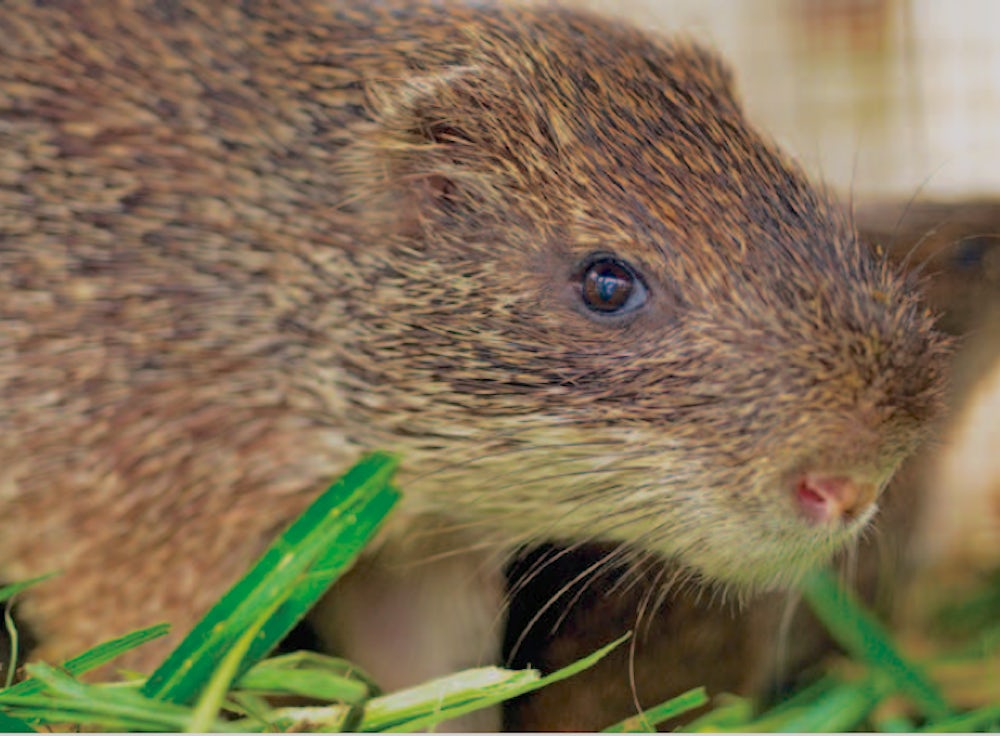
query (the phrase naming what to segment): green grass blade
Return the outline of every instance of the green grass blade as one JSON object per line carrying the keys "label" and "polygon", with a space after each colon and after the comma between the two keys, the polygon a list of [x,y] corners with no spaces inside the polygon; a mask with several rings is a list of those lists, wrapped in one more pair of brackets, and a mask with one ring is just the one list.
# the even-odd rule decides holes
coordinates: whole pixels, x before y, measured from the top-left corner
{"label": "green grass blade", "polygon": [[254,673],[252,669],[240,679],[238,685],[239,689],[266,695],[294,695],[321,701],[360,704],[370,697],[371,691],[368,685],[361,681],[316,670]]}
{"label": "green grass blade", "polygon": [[536,670],[511,671],[493,667],[463,672],[409,689],[372,699],[367,705],[359,730],[406,732],[427,730],[443,722],[533,691],[552,683],[566,679],[590,667],[629,638],[627,634],[575,663],[541,678]]}
{"label": "green grass blade", "polygon": [[335,532],[325,534],[330,543],[318,545],[319,553],[307,575],[300,578],[298,583],[287,599],[263,626],[258,637],[252,642],[242,671],[268,654],[294,627],[326,592],[337,578],[348,570],[360,552],[372,538],[384,519],[398,500],[401,494],[387,482],[396,465],[393,460],[381,489],[367,503],[353,511],[351,517],[340,521]]}
{"label": "green grass blade", "polygon": [[993,704],[967,713],[936,721],[922,728],[920,732],[963,732],[986,731],[997,732],[1000,728],[1000,704]]}
{"label": "green grass blade", "polygon": [[58,574],[59,573],[53,572],[27,580],[14,583],[0,587],[0,603],[4,602],[26,589],[29,588]]}
{"label": "green grass blade", "polygon": [[981,589],[971,596],[943,605],[934,617],[935,628],[941,633],[954,636],[964,636],[973,631],[988,629],[996,625],[1000,618],[1000,569],[990,575]]}
{"label": "green grass blade", "polygon": [[878,719],[874,724],[877,731],[888,733],[910,733],[916,730],[914,723],[907,717],[900,715],[895,715]]}
{"label": "green grass blade", "polygon": [[722,695],[718,698],[725,701],[723,703],[709,712],[678,729],[679,731],[699,733],[706,732],[715,732],[727,730],[739,730],[752,720],[754,713],[754,703],[747,698],[729,695]]}
{"label": "green grass blade", "polygon": [[349,567],[379,526],[400,495],[388,484],[397,464],[396,458],[383,453],[374,453],[365,457],[316,500],[264,553],[250,571],[227,592],[153,674],[143,688],[146,695],[178,703],[192,703],[209,680],[216,665],[252,623],[256,612],[278,603],[277,610],[253,641],[237,675],[241,674],[258,658],[275,646],[333,581]]}
{"label": "green grass blade", "polygon": [[[300,651],[267,659],[257,664],[241,677],[233,695],[241,704],[250,706],[246,713],[250,717],[248,723],[268,723],[279,730],[288,730],[296,723],[288,718],[301,717],[308,720],[309,726],[321,729],[357,730],[363,716],[363,706],[371,697],[379,692],[378,688],[367,674],[348,661],[313,652]],[[348,707],[334,710],[318,708],[297,712],[297,717],[283,714],[267,716],[269,708],[253,707],[258,694],[298,696],[311,700],[344,704]]]}
{"label": "green grass blade", "polygon": [[[239,716],[257,726],[268,723],[268,714],[273,713],[274,709],[273,705],[263,697],[244,691],[235,691],[230,694],[229,702],[231,711],[235,716]],[[245,730],[255,730],[248,726]]]}
{"label": "green grass blade", "polygon": [[319,706],[291,707],[272,710],[262,717],[265,725],[261,726],[259,718],[252,721],[245,719],[235,721],[233,725],[241,732],[279,732],[290,733],[313,732],[338,732],[342,731],[357,732],[357,726],[349,723],[349,715],[353,709],[348,706]]}
{"label": "green grass blade", "polygon": [[779,714],[768,713],[751,723],[739,726],[738,730],[762,732],[792,732],[796,733],[839,732],[855,730],[888,692],[890,684],[883,678],[867,678],[861,681],[844,683],[825,692],[810,704],[783,711]]}
{"label": "green grass blade", "polygon": [[[385,731],[419,722],[451,710],[462,709],[460,714],[474,711],[493,703],[493,697],[515,691],[522,684],[539,681],[541,675],[535,670],[512,671],[497,667],[482,667],[435,679],[416,686],[374,698],[366,704],[360,731]],[[465,706],[473,706],[466,711]]]}
{"label": "green grass blade", "polygon": [[898,652],[881,625],[867,612],[850,592],[841,588],[828,570],[812,573],[803,583],[802,592],[814,612],[834,638],[856,658],[876,668],[890,678],[899,690],[907,694],[929,717],[936,719],[948,717],[952,713],[952,709],[940,692],[917,667],[907,662]]}
{"label": "green grass blade", "polygon": [[351,694],[359,691],[356,686],[360,685],[366,689],[369,696],[381,695],[377,683],[362,669],[355,664],[347,660],[308,650],[301,650],[285,654],[271,657],[256,663],[240,680],[237,686],[250,690],[258,686],[265,690],[272,686],[268,684],[301,672],[324,677],[334,681],[347,681],[351,683],[337,700],[352,700]]}
{"label": "green grass blade", "polygon": [[10,605],[3,605],[3,623],[8,639],[8,650],[5,664],[7,671],[4,677],[3,688],[9,688],[13,684],[16,673],[16,667],[20,657],[20,635],[12,616]]}
{"label": "green grass blade", "polygon": [[36,731],[29,724],[22,720],[8,715],[0,710],[0,732],[9,733],[27,733]]}
{"label": "green grass blade", "polygon": [[660,723],[702,706],[708,702],[708,697],[704,687],[700,687],[688,691],[667,701],[602,730],[607,733],[637,732],[635,731],[655,732],[655,727]]}
{"label": "green grass blade", "polygon": [[[81,682],[53,667],[42,663],[37,663],[26,666],[34,679],[44,686],[41,694],[23,696],[0,693],[0,705],[15,713],[20,709],[30,710],[34,717],[48,724],[93,725],[104,726],[126,724],[130,729],[179,731],[188,721],[191,715],[189,709],[169,703],[148,698],[139,693],[136,686],[91,685]],[[212,730],[229,730],[223,721],[215,721],[210,724]]]}
{"label": "green grass blade", "polygon": [[844,678],[833,674],[825,674],[812,682],[797,689],[791,694],[768,710],[768,715],[779,716],[784,713],[803,707],[807,707],[843,684]]}
{"label": "green grass blade", "polygon": [[275,601],[271,608],[260,612],[255,622],[242,634],[215,669],[195,704],[190,720],[185,729],[188,733],[201,733],[209,731],[212,723],[220,712],[225,701],[227,694],[236,678],[238,669],[249,649],[252,641],[257,635],[269,616],[273,614],[279,602]]}
{"label": "green grass blade", "polygon": [[[121,654],[147,642],[165,635],[169,630],[169,624],[159,624],[154,626],[132,632],[121,637],[99,645],[63,663],[61,669],[73,676],[77,676],[109,662]],[[42,691],[44,683],[31,677],[5,690],[0,691],[1,695],[31,695]]]}

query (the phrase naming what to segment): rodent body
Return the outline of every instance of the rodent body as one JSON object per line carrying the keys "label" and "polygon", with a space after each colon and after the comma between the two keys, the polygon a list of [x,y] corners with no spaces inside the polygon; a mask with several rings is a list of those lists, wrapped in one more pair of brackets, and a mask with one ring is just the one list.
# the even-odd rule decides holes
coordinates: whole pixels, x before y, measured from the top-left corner
{"label": "rodent body", "polygon": [[604,539],[636,554],[675,557],[691,579],[749,590],[786,585],[853,537],[873,513],[872,498],[823,524],[804,518],[794,499],[797,479],[820,473],[878,490],[920,438],[938,403],[945,345],[907,280],[859,244],[848,216],[755,132],[741,114],[726,67],[705,51],[572,11],[417,3],[52,2],[41,5],[16,0],[5,7],[0,59],[0,553],[8,579],[61,569],[65,575],[25,598],[46,656],[60,657],[127,629],[167,618],[181,634],[284,524],[365,448],[400,451],[405,499],[383,542],[388,559],[424,554],[413,532],[435,528],[433,548],[477,550],[459,576],[536,539]]}

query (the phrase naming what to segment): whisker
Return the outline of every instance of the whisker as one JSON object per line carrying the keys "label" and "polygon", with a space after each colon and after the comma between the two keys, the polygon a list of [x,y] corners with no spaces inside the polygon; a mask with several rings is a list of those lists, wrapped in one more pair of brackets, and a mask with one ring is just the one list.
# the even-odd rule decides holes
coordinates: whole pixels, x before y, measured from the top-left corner
{"label": "whisker", "polygon": [[[636,629],[636,636],[647,636],[654,620],[657,609],[655,605],[656,595],[661,588],[663,578],[668,572],[670,568],[666,562],[655,558],[647,554],[642,564],[647,565],[656,565],[658,570],[644,592],[640,604],[640,614],[637,618]],[[642,623],[643,618],[645,620],[644,631]]]}
{"label": "whisker", "polygon": [[500,547],[505,554],[508,549],[507,545],[497,541],[483,541],[475,543],[454,547],[438,552],[421,556],[414,559],[409,559],[404,563],[400,563],[399,569],[407,569],[425,566],[451,558],[460,557],[487,550],[494,550]]}
{"label": "whisker", "polygon": [[601,560],[603,566],[606,570],[599,569],[593,573],[589,580],[582,585],[578,591],[567,603],[563,611],[557,618],[552,628],[554,631],[561,627],[569,613],[586,591],[593,585],[606,575],[610,573],[610,568],[619,565],[618,558],[626,556],[627,545],[623,544],[617,545],[616,549],[609,553]]}
{"label": "whisker", "polygon": [[[922,262],[912,269],[911,273],[918,278],[922,278],[924,270],[929,267],[934,257],[943,252],[962,243],[980,238],[993,238],[1000,237],[1000,232],[984,232],[980,233],[973,233],[965,235],[955,240],[946,240],[938,245],[938,247],[927,256]],[[936,230],[953,221],[949,218],[942,221],[930,231],[919,241],[918,245],[931,236]]]}
{"label": "whisker", "polygon": [[639,698],[637,685],[635,664],[638,641],[638,637],[637,633],[639,621],[642,614],[641,605],[636,617],[636,625],[629,643],[628,662],[628,668],[629,684],[634,708],[636,714],[641,713],[643,709]]}
{"label": "whisker", "polygon": [[[929,185],[932,179],[944,168],[945,164],[943,162],[927,176],[916,188],[911,196],[908,200],[893,229],[893,234],[887,247],[887,251],[891,252],[895,245],[896,239],[901,229],[903,223],[910,210],[920,195]],[[915,250],[911,250],[904,258],[901,265],[906,269],[909,265],[909,261]]]}
{"label": "whisker", "polygon": [[681,566],[677,566],[663,584],[655,600],[653,611],[657,611],[664,605],[669,594],[679,588],[683,590],[685,585],[690,580],[692,572]]}
{"label": "whisker", "polygon": [[[952,222],[952,217],[945,217],[929,227],[924,232],[915,242],[910,248],[902,260],[901,265],[905,268],[909,267],[909,262],[922,247],[925,243],[929,241],[944,227]],[[935,255],[951,245],[950,243],[944,243],[938,250],[931,254],[915,267],[910,268],[911,273],[919,277]]]}
{"label": "whisker", "polygon": [[[609,553],[603,553],[598,561],[589,565],[562,585],[549,599],[529,620],[512,647],[510,657],[514,657],[523,643],[526,636],[539,621],[550,609],[579,584],[586,579],[596,577],[598,572],[612,564],[621,555],[628,549],[627,545],[619,545]],[[599,539],[602,535],[619,526],[619,524],[613,524],[597,531],[593,538]],[[557,624],[565,620],[565,614],[557,619]],[[553,559],[549,558],[545,564],[552,564]],[[579,542],[574,546],[578,547],[586,542]],[[555,556],[560,558],[565,551]],[[578,595],[572,601],[578,600]],[[539,573],[535,570],[534,575]]]}
{"label": "whisker", "polygon": [[[547,556],[535,562],[530,570],[519,576],[518,582],[511,588],[512,595],[519,592],[549,565],[553,564],[563,557],[602,539],[602,535],[619,527],[622,524],[613,524],[596,531],[593,535],[575,540],[570,546],[562,548],[555,554]],[[620,544],[611,555],[605,555],[604,560],[617,555],[625,545]],[[539,535],[535,538],[544,539],[545,535]]]}
{"label": "whisker", "polygon": [[595,570],[600,569],[603,559],[590,565],[571,579],[560,588],[554,594],[529,620],[522,630],[511,648],[509,657],[513,660],[528,634],[550,608],[573,586],[590,575]]}
{"label": "whisker", "polygon": [[779,622],[776,645],[774,674],[773,675],[774,684],[780,686],[784,684],[788,676],[789,666],[789,645],[791,634],[791,628],[802,601],[802,597],[799,591],[792,589],[786,593],[785,602]]}

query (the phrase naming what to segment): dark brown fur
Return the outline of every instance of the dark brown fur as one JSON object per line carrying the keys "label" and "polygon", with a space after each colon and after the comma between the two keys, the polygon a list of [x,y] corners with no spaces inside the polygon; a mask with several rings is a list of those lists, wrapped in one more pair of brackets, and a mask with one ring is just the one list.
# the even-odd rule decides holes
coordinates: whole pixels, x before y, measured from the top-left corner
{"label": "dark brown fur", "polygon": [[[63,656],[107,636],[166,617],[183,632],[280,527],[364,448],[400,450],[406,499],[386,540],[402,540],[437,519],[452,526],[449,544],[505,552],[535,539],[602,539],[677,558],[692,577],[748,589],[785,585],[852,538],[867,519],[818,530],[798,517],[786,484],[803,469],[855,473],[881,486],[922,435],[937,403],[945,348],[910,283],[859,245],[849,218],[750,126],[734,97],[728,72],[713,56],[689,44],[660,42],[623,26],[559,9],[489,9],[433,4],[64,0],[39,4],[15,0],[4,4],[0,54],[0,553],[8,578],[64,570],[25,601],[49,657]],[[582,307],[573,279],[582,259],[596,251],[616,253],[640,270],[651,294],[647,306],[627,319],[596,319]]]}

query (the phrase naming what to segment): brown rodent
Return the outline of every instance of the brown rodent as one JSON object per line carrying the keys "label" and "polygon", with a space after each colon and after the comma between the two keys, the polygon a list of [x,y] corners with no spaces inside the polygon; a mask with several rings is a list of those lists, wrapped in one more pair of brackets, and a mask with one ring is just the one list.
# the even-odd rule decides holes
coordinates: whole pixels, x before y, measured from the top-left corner
{"label": "brown rodent", "polygon": [[[941,581],[959,582],[1000,560],[1000,467],[997,463],[995,422],[1000,370],[1000,203],[994,200],[916,201],[909,199],[856,202],[854,212],[861,240],[885,251],[892,262],[922,276],[928,303],[941,315],[941,327],[960,338],[961,348],[953,358],[949,420],[945,434],[933,438],[893,481],[875,523],[841,563],[845,583],[851,584],[893,624],[910,624],[915,616],[912,582],[922,594],[927,580],[937,589],[933,596],[955,594]],[[597,730],[695,686],[704,685],[710,694],[732,692],[755,697],[761,703],[832,647],[805,607],[792,596],[775,593],[735,606],[684,587],[662,597],[658,579],[672,574],[670,568],[653,567],[640,576],[627,569],[608,569],[600,575],[587,575],[611,549],[589,546],[538,552],[511,568],[512,598],[508,637],[509,663],[520,666],[529,663],[547,672],[566,666],[627,631],[635,630],[635,640],[584,672],[510,704],[507,725],[515,731]]]}
{"label": "brown rodent", "polygon": [[168,619],[177,634],[123,663],[145,668],[192,623],[287,521],[366,448],[398,450],[405,498],[377,551],[336,590],[322,634],[390,685],[492,656],[504,556],[528,540],[604,539],[632,554],[675,558],[691,581],[742,592],[785,586],[853,538],[875,511],[875,495],[922,436],[938,404],[946,347],[910,282],[859,244],[849,217],[745,121],[725,66],[707,51],[569,10],[439,3],[152,0],[5,2],[0,68],[0,555],[7,579],[63,571],[26,597],[24,611],[42,641],[39,657],[58,658],[133,627]]}

